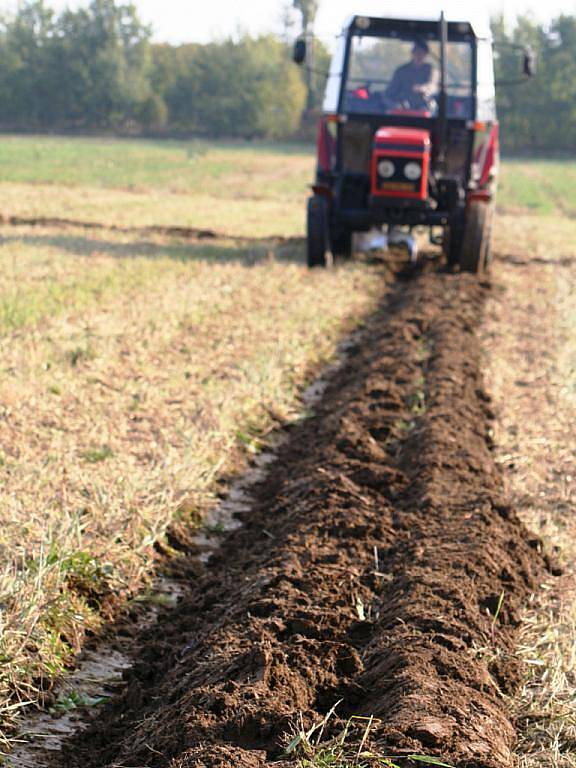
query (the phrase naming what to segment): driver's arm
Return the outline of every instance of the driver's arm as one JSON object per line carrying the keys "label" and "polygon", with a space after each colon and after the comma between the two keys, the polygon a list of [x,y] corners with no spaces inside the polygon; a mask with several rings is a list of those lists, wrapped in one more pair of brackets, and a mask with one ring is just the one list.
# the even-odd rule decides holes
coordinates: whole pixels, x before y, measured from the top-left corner
{"label": "driver's arm", "polygon": [[430,71],[427,82],[414,86],[414,91],[422,94],[427,99],[431,98],[437,95],[439,91],[440,79],[440,74],[437,68],[432,65],[429,65]]}

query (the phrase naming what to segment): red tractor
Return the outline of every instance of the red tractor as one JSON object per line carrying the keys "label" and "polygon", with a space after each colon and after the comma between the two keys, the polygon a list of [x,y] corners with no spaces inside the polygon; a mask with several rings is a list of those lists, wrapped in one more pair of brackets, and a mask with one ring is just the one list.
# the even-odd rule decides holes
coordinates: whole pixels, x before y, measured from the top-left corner
{"label": "red tractor", "polygon": [[[492,225],[499,158],[499,129],[496,114],[493,45],[488,19],[475,20],[447,19],[443,13],[440,18],[418,19],[354,16],[346,23],[336,49],[327,82],[323,114],[319,125],[316,179],[308,206],[308,266],[328,266],[334,257],[351,257],[354,233],[386,228],[392,233],[409,235],[415,228],[429,227],[432,243],[441,244],[449,264],[464,271],[481,272],[489,265]],[[296,42],[294,59],[299,64],[306,62],[306,40]],[[530,76],[533,66],[529,52],[525,52],[524,73]]]}

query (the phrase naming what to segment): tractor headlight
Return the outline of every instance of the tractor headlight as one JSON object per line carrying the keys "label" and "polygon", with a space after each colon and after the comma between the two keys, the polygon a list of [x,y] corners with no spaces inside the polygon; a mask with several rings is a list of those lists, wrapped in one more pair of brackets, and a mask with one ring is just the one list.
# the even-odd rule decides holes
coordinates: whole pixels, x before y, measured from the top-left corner
{"label": "tractor headlight", "polygon": [[404,170],[404,174],[407,179],[411,181],[416,181],[420,179],[422,175],[422,169],[421,165],[415,162],[410,162],[405,165]]}
{"label": "tractor headlight", "polygon": [[378,163],[378,172],[381,177],[385,179],[388,179],[394,176],[396,168],[393,162],[389,160],[383,160]]}

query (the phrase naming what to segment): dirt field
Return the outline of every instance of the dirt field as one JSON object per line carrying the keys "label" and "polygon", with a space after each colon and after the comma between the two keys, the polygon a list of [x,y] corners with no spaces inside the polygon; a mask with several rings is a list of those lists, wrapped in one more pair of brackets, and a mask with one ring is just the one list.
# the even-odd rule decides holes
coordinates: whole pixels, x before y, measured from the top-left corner
{"label": "dirt field", "polygon": [[[341,702],[327,722],[319,745],[309,747],[303,738],[294,750],[303,759],[307,750],[331,749],[351,718],[375,718],[360,751],[367,754],[364,764],[384,764],[385,755],[485,767],[509,766],[515,735],[502,696],[513,694],[522,676],[514,651],[522,606],[544,575],[545,563],[538,553],[539,542],[527,533],[504,498],[502,480],[491,451],[492,418],[480,371],[481,356],[477,333],[487,290],[474,279],[431,273],[403,279],[392,289],[342,371],[335,377],[314,418],[294,430],[240,531],[230,535],[216,561],[174,613],[165,617],[158,632],[146,638],[123,695],[103,713],[92,733],[70,747],[62,764],[73,766],[263,766],[281,760],[300,715],[304,732]],[[358,734],[350,733],[354,751],[358,750]]]}
{"label": "dirt field", "polygon": [[[563,184],[562,168],[506,165],[493,275],[486,281],[444,273],[435,260],[408,271],[393,257],[365,259],[331,273],[309,273],[302,267],[301,206],[310,158],[291,149],[194,148],[129,147],[123,176],[118,145],[105,148],[57,146],[59,162],[38,170],[55,184],[30,185],[24,160],[6,178],[0,290],[2,440],[0,454],[3,553],[0,706],[7,745],[13,715],[30,700],[53,710],[56,730],[60,711],[75,706],[91,728],[66,741],[62,755],[42,754],[11,765],[59,768],[178,768],[282,765],[304,768],[440,765],[462,768],[573,767],[576,711],[572,703],[575,650],[574,508],[575,316],[574,275],[576,226],[564,195],[541,196],[540,173]],[[57,700],[51,688],[86,643],[92,647],[112,617],[120,620],[104,634],[120,639],[134,661],[117,696],[98,707],[73,689]],[[208,531],[222,546],[206,566],[191,536],[251,457],[257,457],[278,427],[286,440],[240,516],[242,527],[229,533]],[[140,603],[154,573],[168,571],[179,578],[178,608],[160,608],[157,627],[139,627]],[[334,356],[337,344],[356,328],[360,330],[318,404],[301,402],[302,390]],[[81,161],[82,152],[101,170],[102,188]],[[192,161],[177,177],[182,155]]]}

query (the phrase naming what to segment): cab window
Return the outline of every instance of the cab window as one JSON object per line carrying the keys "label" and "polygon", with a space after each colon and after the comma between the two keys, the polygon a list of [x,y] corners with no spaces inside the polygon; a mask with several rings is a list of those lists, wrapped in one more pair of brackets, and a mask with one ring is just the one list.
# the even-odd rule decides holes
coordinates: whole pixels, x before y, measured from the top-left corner
{"label": "cab window", "polygon": [[[440,41],[436,38],[411,36],[411,37],[354,34],[351,38],[347,72],[344,83],[344,111],[350,113],[373,114],[413,114],[417,116],[432,117],[438,113],[438,96],[440,85]],[[473,115],[473,93],[472,76],[473,68],[472,45],[470,41],[450,41],[447,50],[447,100],[448,116],[452,118],[471,119]]]}

